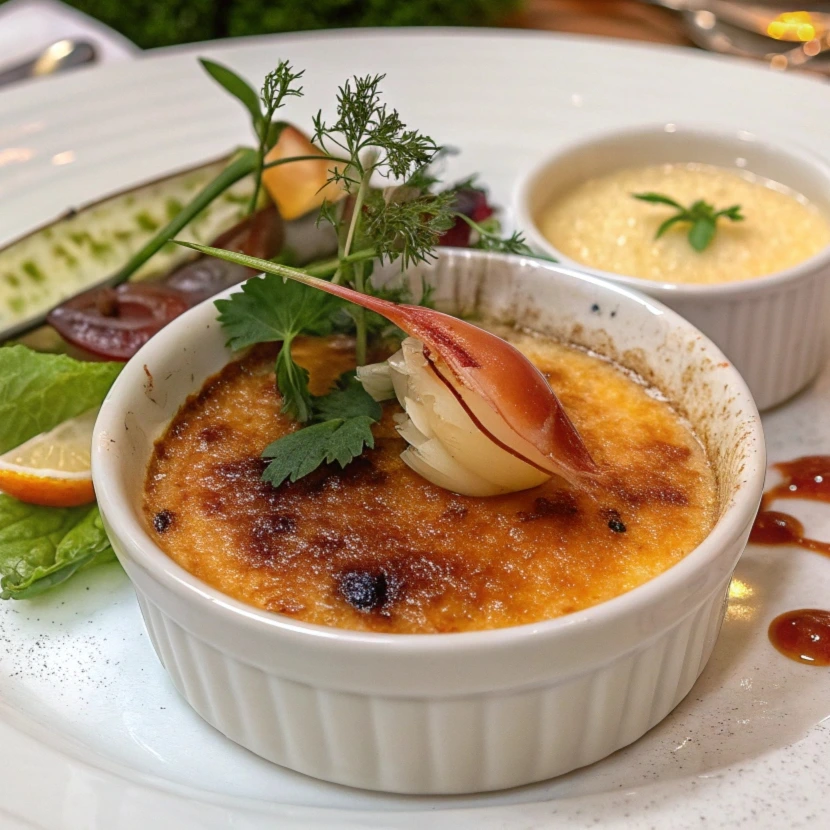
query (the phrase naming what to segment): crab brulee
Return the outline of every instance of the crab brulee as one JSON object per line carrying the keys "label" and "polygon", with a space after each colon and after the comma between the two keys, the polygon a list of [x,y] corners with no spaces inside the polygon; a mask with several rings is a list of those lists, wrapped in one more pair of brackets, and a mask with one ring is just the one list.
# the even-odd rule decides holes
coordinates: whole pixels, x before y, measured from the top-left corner
{"label": "crab brulee", "polygon": [[[344,467],[332,462],[276,486],[263,478],[262,448],[297,430],[297,423],[283,413],[274,371],[277,344],[256,346],[212,378],[185,403],[156,445],[146,478],[144,512],[152,534],[166,553],[186,570],[230,596],[263,609],[326,626],[391,633],[436,633],[498,628],[549,619],[603,602],[635,588],[678,562],[707,536],[718,513],[715,477],[704,450],[686,422],[661,396],[631,373],[605,359],[536,334],[500,327],[497,332],[538,367],[568,414],[567,426],[590,453],[588,487],[564,465],[562,474],[541,470],[528,449],[529,473],[515,489],[498,483],[484,495],[463,495],[422,476],[406,453],[425,449],[433,434],[427,420],[411,408],[412,386],[402,395],[406,409],[389,393],[372,425],[372,442]],[[355,369],[354,339],[340,335],[297,338],[292,358],[309,371],[311,394],[323,395],[342,374]],[[478,469],[458,489],[476,493],[486,469]]]}

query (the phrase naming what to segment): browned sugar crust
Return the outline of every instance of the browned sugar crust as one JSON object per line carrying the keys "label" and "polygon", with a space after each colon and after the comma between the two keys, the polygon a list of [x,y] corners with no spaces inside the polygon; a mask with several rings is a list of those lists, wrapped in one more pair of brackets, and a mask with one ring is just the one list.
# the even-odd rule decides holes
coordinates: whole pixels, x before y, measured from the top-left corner
{"label": "browned sugar crust", "polygon": [[[702,446],[670,406],[610,363],[553,341],[513,332],[509,336],[547,376],[597,461],[612,468],[614,485],[596,501],[556,478],[532,490],[491,498],[466,498],[435,487],[408,469],[398,456],[406,446],[393,427],[397,404],[386,404],[382,421],[374,428],[376,446],[344,469],[329,464],[297,482],[275,489],[259,480],[265,464],[259,456],[266,445],[297,426],[280,416],[273,366],[274,349],[259,348],[225,368],[184,405],[157,446],[147,473],[144,510],[150,533],[175,561],[199,578],[243,602],[309,622],[352,629],[404,633],[451,632],[519,625],[559,616],[603,602],[640,585],[678,562],[709,533],[716,516],[715,478]],[[334,377],[353,366],[352,342],[338,337],[295,343],[295,356],[309,368],[315,393],[322,393]]]}

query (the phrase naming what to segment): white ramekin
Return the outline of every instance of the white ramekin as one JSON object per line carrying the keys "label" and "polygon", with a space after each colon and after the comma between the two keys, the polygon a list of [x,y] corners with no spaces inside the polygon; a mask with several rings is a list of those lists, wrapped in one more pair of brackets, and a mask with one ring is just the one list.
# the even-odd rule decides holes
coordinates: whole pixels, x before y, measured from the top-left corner
{"label": "white ramekin", "polygon": [[680,313],[712,339],[741,372],[761,410],[777,405],[798,392],[816,376],[826,356],[827,315],[830,309],[830,246],[796,266],[774,274],[745,281],[715,285],[683,285],[663,283],[593,269],[568,258],[544,237],[536,224],[540,210],[584,180],[624,168],[674,162],[699,162],[749,171],[785,185],[803,194],[830,217],[830,166],[809,151],[793,146],[779,147],[745,132],[729,132],[670,124],[604,133],[571,145],[540,162],[519,179],[514,200],[517,223],[534,247],[579,270],[649,294]]}
{"label": "white ramekin", "polygon": [[658,384],[695,425],[717,468],[722,506],[718,523],[704,542],[677,565],[645,585],[601,605],[554,620],[500,630],[442,635],[386,635],[320,627],[256,609],[226,596],[187,573],[164,554],[149,533],[141,514],[142,485],[154,443],[185,399],[231,358],[210,300],[190,311],[159,333],[126,366],[102,406],[93,443],[93,475],[102,515],[116,552],[132,580],[153,645],[179,691],[200,715],[231,739],[277,764],[332,782],[399,793],[463,793],[506,788],[552,777],[595,761],[634,741],[668,714],[690,690],[711,653],[722,620],[731,574],[744,545],[762,493],[765,458],[760,420],[748,389],[717,348],[678,315],[634,292],[536,260],[446,250],[426,270],[442,305],[522,324],[587,346],[623,362]]}

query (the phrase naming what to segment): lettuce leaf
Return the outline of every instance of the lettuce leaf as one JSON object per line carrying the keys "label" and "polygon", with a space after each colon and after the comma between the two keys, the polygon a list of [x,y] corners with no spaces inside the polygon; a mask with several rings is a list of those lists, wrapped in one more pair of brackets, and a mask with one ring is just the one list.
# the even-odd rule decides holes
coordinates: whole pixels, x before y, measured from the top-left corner
{"label": "lettuce leaf", "polygon": [[77,361],[65,355],[39,353],[20,345],[0,348],[0,455],[38,434],[50,430],[62,422],[100,404],[122,367],[121,363]]}
{"label": "lettuce leaf", "polygon": [[[53,508],[27,504],[0,493],[0,599],[24,599],[36,596],[64,582],[80,570],[113,560],[115,556],[107,538],[97,506],[93,505],[71,508]],[[50,430],[59,424],[100,404],[122,367],[120,363],[82,362],[63,355],[39,353],[20,345],[0,348],[0,453],[4,453],[36,435]]]}
{"label": "lettuce leaf", "polygon": [[54,508],[25,504],[6,495],[0,495],[0,599],[27,599],[38,595],[66,581],[80,570],[114,560],[115,556],[105,532],[98,509],[96,505],[71,508]]}

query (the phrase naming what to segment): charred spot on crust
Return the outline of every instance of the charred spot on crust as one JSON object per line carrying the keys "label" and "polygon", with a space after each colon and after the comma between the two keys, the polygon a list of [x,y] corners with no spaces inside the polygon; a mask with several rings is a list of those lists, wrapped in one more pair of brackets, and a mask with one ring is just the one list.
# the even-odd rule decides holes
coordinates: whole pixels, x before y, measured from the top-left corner
{"label": "charred spot on crust", "polygon": [[691,449],[687,446],[673,444],[663,441],[655,440],[647,449],[652,450],[664,458],[675,461],[686,461],[691,455]]}
{"label": "charred spot on crust", "polygon": [[343,469],[337,463],[325,464],[296,482],[284,483],[281,488],[309,495],[319,494],[326,491],[337,491],[345,487],[349,488],[362,485],[379,485],[385,483],[388,478],[388,474],[382,470],[378,469],[372,458],[372,450],[366,450],[363,455],[356,457]]}
{"label": "charred spot on crust", "polygon": [[207,515],[223,515],[226,510],[226,504],[225,499],[221,494],[215,493],[211,493],[202,499],[202,512]]}
{"label": "charred spot on crust", "polygon": [[248,532],[248,540],[244,550],[246,556],[254,567],[259,567],[264,564],[274,564],[275,558],[279,556],[282,546],[281,539],[296,532],[297,521],[294,516],[286,514],[267,514],[255,516]]}
{"label": "charred spot on crust", "polygon": [[274,536],[284,534],[288,534],[296,532],[297,526],[297,521],[295,517],[291,515],[278,515],[271,515],[259,516],[255,519],[252,530],[252,534],[259,540],[264,541]]}
{"label": "charred spot on crust", "polygon": [[159,533],[163,533],[167,531],[173,523],[176,515],[171,511],[166,509],[156,513],[153,519],[153,528]]}
{"label": "charred spot on crust", "polygon": [[221,424],[212,424],[198,431],[198,438],[201,443],[207,445],[215,443],[225,437],[227,433],[227,430],[225,426]]}
{"label": "charred spot on crust", "polygon": [[616,533],[625,533],[627,529],[625,525],[621,520],[617,518],[609,519],[608,525],[609,529]]}
{"label": "charred spot on crust", "polygon": [[568,517],[578,515],[579,509],[575,498],[572,493],[565,491],[558,491],[549,498],[541,497],[535,499],[532,511],[521,511],[517,514],[521,522],[533,521],[548,517]]}
{"label": "charred spot on crust", "polygon": [[468,515],[468,507],[459,501],[451,501],[440,516],[441,519],[455,521],[461,521]]}
{"label": "charred spot on crust", "polygon": [[678,506],[686,506],[690,502],[687,493],[658,474],[654,474],[645,479],[642,483],[638,481],[628,482],[617,481],[610,489],[625,503],[634,507],[652,504],[666,504]]}
{"label": "charred spot on crust", "polygon": [[371,457],[371,450],[365,450],[363,454],[354,459],[344,468],[335,468],[338,477],[349,484],[382,484],[387,480],[388,474],[378,468]]}
{"label": "charred spot on crust", "polygon": [[607,521],[607,525],[612,532],[617,533],[625,533],[627,529],[625,524],[622,520],[619,512],[613,508],[605,508],[601,511],[603,516]]}
{"label": "charred spot on crust", "polygon": [[337,578],[338,588],[344,600],[357,610],[366,612],[378,610],[385,604],[389,596],[389,585],[385,573],[381,572],[373,573],[367,570],[358,569],[342,572]]}

